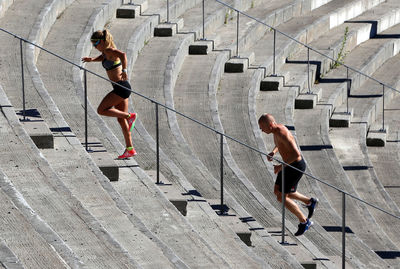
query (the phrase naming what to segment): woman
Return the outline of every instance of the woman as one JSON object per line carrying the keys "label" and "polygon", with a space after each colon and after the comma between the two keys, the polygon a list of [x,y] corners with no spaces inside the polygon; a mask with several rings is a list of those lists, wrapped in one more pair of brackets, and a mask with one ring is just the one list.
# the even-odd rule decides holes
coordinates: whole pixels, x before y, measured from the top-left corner
{"label": "woman", "polygon": [[131,133],[134,127],[136,119],[136,113],[128,113],[128,105],[131,87],[127,79],[127,59],[125,53],[117,49],[113,41],[113,38],[107,29],[103,31],[97,31],[92,34],[91,41],[93,45],[102,54],[94,58],[88,57],[82,57],[82,62],[97,62],[101,61],[103,66],[106,70],[108,77],[111,81],[116,82],[116,84],[113,83],[113,90],[105,96],[99,105],[97,110],[98,114],[117,118],[123,133],[126,145],[126,149],[124,153],[117,158],[120,159],[125,159],[137,155],[132,143]]}

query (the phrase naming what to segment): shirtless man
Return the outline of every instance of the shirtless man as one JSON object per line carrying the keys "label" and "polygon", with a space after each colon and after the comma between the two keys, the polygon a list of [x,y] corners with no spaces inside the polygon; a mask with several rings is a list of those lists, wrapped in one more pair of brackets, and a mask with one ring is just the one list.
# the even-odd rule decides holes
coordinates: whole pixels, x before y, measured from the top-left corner
{"label": "shirtless man", "polygon": [[[299,181],[303,174],[295,169],[286,166],[284,167],[285,191],[285,207],[295,215],[297,216],[300,222],[298,226],[298,231],[294,234],[297,236],[304,234],[310,227],[314,223],[310,220],[319,201],[315,198],[310,198],[305,196],[297,191],[297,186]],[[284,162],[304,172],[306,168],[306,165],[298,149],[294,138],[287,128],[284,125],[276,123],[272,115],[266,113],[261,116],[258,121],[260,129],[267,134],[273,134],[275,146],[273,150],[267,156],[268,161],[272,161],[272,157],[279,151],[283,161]],[[274,188],[274,193],[277,197],[278,202],[282,202],[282,165],[274,165],[274,172],[277,176]],[[304,203],[309,212],[307,219],[294,200],[298,200]]]}

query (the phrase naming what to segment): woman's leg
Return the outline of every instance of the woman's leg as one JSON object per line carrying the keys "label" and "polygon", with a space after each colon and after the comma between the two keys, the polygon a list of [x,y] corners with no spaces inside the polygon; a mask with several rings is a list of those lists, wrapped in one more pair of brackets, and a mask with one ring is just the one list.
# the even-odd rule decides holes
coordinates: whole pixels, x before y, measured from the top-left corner
{"label": "woman's leg", "polygon": [[[126,118],[118,118],[118,121],[121,127],[124,137],[127,149],[129,147],[133,147],[133,145],[131,136],[131,132],[129,132],[129,127],[128,122]],[[128,107],[129,99],[127,98],[125,99],[123,99],[123,101],[116,105],[115,106],[116,109],[125,113],[129,115],[128,112]]]}
{"label": "woman's leg", "polygon": [[129,114],[127,111],[127,105],[126,106],[126,111],[118,109],[116,106],[123,102],[124,102],[124,100],[128,101],[128,99],[125,99],[112,92],[109,92],[104,98],[99,105],[97,110],[98,114],[111,117],[115,117],[124,119],[128,118]]}

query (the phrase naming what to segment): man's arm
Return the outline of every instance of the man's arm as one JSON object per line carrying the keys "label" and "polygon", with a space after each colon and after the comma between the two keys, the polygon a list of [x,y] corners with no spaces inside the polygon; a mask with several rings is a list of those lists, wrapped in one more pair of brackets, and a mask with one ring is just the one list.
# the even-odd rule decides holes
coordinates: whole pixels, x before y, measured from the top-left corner
{"label": "man's arm", "polygon": [[278,148],[276,145],[273,150],[267,155],[267,159],[268,161],[272,161],[274,159],[270,158],[272,157],[278,152]]}

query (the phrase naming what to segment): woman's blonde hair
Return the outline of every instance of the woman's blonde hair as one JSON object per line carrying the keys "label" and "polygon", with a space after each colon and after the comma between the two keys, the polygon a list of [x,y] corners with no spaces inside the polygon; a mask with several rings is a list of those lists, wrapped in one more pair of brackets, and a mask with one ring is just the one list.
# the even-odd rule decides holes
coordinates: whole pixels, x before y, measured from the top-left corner
{"label": "woman's blonde hair", "polygon": [[93,33],[91,37],[91,41],[104,40],[106,48],[116,48],[116,46],[113,40],[113,38],[111,34],[108,30],[104,29],[106,30],[100,31],[100,30]]}

